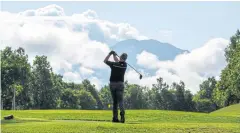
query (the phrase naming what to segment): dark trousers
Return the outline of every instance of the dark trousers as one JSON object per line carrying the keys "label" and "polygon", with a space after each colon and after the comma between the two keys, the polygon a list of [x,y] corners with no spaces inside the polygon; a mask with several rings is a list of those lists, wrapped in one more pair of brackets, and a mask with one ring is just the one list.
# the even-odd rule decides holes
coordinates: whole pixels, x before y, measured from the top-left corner
{"label": "dark trousers", "polygon": [[114,120],[118,119],[118,105],[120,109],[120,115],[124,115],[125,113],[124,107],[123,105],[123,101],[124,87],[124,83],[120,82],[111,82],[110,84],[110,88],[113,101],[113,119],[116,119]]}

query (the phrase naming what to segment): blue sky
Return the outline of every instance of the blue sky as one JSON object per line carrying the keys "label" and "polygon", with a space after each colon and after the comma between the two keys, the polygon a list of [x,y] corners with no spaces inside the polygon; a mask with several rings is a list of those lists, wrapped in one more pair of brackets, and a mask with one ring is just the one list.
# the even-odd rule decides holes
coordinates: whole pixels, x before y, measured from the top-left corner
{"label": "blue sky", "polygon": [[74,13],[81,13],[89,9],[96,11],[100,19],[108,20],[117,23],[122,22],[129,23],[138,30],[142,34],[150,38],[157,39],[161,41],[163,37],[162,36],[161,31],[170,31],[169,35],[171,36],[170,42],[177,47],[184,49],[191,50],[200,47],[211,38],[219,37],[227,39],[234,34],[237,29],[240,28],[240,19],[239,15],[240,9],[240,2],[79,2],[55,2],[57,1],[49,2],[8,2],[4,1],[2,4],[2,11],[7,11],[16,13],[22,11],[29,9],[35,9],[43,7],[52,4],[56,4],[62,7],[67,15],[71,15]]}

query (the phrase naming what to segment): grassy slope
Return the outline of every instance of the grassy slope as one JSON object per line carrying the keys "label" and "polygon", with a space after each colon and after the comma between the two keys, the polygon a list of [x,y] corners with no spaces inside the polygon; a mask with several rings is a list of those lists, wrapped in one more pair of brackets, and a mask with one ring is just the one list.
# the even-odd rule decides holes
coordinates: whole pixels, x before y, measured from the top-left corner
{"label": "grassy slope", "polygon": [[233,116],[240,117],[240,104],[234,104],[236,105],[232,105],[218,110],[211,113],[211,115],[220,115],[229,116]]}
{"label": "grassy slope", "polygon": [[2,111],[2,117],[6,115],[12,114],[16,116],[16,120],[10,121],[2,121],[2,132],[5,133],[15,132],[18,133],[28,133],[35,132],[33,133],[49,132],[53,133],[78,132],[111,132],[115,131],[128,132],[187,132],[215,132],[236,132],[240,131],[240,118],[236,116],[217,116],[209,114],[199,113],[186,112],[170,111],[148,110],[127,110],[126,115],[126,120],[127,120],[125,124],[114,124],[110,122],[111,118],[111,111],[101,111],[67,110],[27,110],[25,111]]}

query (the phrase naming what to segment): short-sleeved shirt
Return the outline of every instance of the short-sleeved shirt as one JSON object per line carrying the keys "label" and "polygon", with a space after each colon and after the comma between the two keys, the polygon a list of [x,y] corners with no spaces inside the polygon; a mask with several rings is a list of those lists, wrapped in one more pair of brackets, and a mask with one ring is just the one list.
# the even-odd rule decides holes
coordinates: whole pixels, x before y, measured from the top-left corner
{"label": "short-sleeved shirt", "polygon": [[115,62],[107,61],[106,63],[111,69],[110,83],[111,82],[124,82],[124,78],[125,72],[127,68],[127,63],[125,62]]}

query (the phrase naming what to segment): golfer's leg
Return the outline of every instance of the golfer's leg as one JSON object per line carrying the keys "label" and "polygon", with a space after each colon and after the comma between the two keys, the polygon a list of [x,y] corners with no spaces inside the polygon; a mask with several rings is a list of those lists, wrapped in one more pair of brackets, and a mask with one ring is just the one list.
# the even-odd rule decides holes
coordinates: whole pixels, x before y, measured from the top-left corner
{"label": "golfer's leg", "polygon": [[117,94],[118,100],[120,111],[120,115],[125,115],[124,103],[123,99],[124,89],[124,85],[119,85],[117,90]]}
{"label": "golfer's leg", "polygon": [[111,91],[113,103],[113,120],[117,120],[118,118],[118,104],[116,91],[116,87],[113,85],[111,85],[110,89]]}

